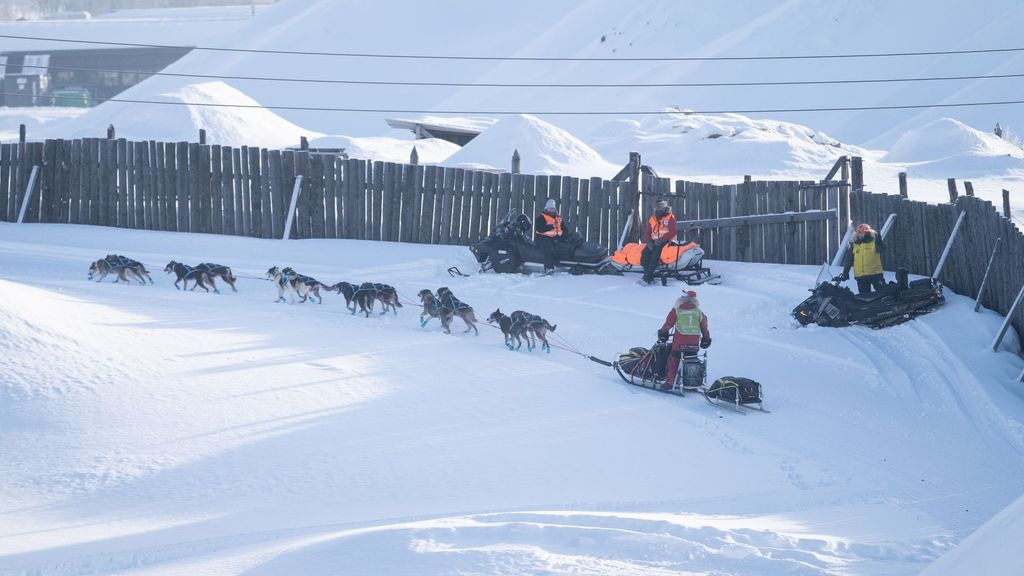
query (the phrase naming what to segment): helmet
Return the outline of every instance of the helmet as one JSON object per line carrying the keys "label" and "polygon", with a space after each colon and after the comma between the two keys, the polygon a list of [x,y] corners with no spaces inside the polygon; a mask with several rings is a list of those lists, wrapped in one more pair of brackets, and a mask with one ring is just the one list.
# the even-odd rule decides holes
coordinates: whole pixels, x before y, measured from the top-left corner
{"label": "helmet", "polygon": [[657,217],[662,217],[668,214],[671,210],[667,201],[663,200],[659,200],[655,205],[655,213]]}
{"label": "helmet", "polygon": [[857,226],[855,230],[857,234],[863,234],[871,231],[872,230],[870,226],[866,223],[862,223]]}
{"label": "helmet", "polygon": [[684,295],[689,297],[692,298],[696,298],[697,296],[697,292],[693,290],[684,290]]}

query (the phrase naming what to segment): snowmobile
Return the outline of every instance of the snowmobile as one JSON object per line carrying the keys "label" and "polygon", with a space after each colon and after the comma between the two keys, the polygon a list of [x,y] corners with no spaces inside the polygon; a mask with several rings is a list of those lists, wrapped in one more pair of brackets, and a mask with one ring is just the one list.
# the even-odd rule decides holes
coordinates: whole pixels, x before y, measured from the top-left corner
{"label": "snowmobile", "polygon": [[810,290],[812,294],[792,311],[793,317],[803,326],[813,323],[827,327],[843,327],[857,324],[869,326],[876,329],[899,324],[931,311],[945,302],[941,283],[931,277],[908,282],[907,271],[902,269],[897,272],[897,281],[888,283],[880,291],[867,294],[854,294],[850,289],[840,285],[841,278],[837,277],[818,283],[816,288]]}
{"label": "snowmobile", "polygon": [[[707,284],[721,284],[721,277],[711,273],[711,270],[703,265],[704,250],[695,242],[687,242],[681,243],[671,242],[662,249],[659,265],[654,272],[654,277],[660,280],[663,286],[671,279],[682,281],[690,285]],[[641,257],[645,244],[641,243],[631,243],[625,245],[612,256],[611,260],[614,266],[623,272],[644,273],[641,264]]]}
{"label": "snowmobile", "polygon": [[[490,235],[472,244],[469,248],[480,265],[482,273],[491,270],[500,273],[510,273],[521,272],[526,263],[543,264],[544,260],[543,253],[530,238],[532,223],[528,216],[521,214],[512,219],[511,211],[495,228]],[[577,274],[589,273],[606,274],[620,274],[609,262],[607,250],[596,243],[586,241],[578,232],[574,232],[555,244],[556,266],[568,268],[570,273]]]}

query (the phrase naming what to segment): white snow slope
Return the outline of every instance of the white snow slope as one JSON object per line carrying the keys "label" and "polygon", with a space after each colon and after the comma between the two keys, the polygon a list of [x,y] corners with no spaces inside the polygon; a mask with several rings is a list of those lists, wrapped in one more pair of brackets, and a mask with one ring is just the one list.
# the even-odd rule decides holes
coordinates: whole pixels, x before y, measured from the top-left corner
{"label": "white snow slope", "polygon": [[[481,335],[442,334],[435,322],[420,329],[413,295],[421,288],[448,285],[484,319],[493,308],[531,310],[557,323],[560,340],[603,359],[652,340],[680,286],[641,288],[628,277],[447,276],[447,267],[475,268],[466,248],[329,240],[287,242],[75,226],[0,225],[0,574],[512,574],[914,575],[1024,493],[1024,392],[1010,381],[1023,367],[1017,355],[986,349],[1001,318],[951,293],[943,309],[889,330],[797,328],[788,314],[817,274],[813,268],[712,262],[725,283],[698,288],[713,334],[708,376],[745,375],[763,382],[770,414],[741,415],[711,406],[698,396],[675,397],[628,386],[608,369],[557,347],[551,355],[504,350],[496,330],[481,325]],[[336,294],[319,304],[274,304],[274,287],[258,278],[274,264],[288,265],[329,282],[371,280],[395,284],[407,303],[396,316],[352,317]],[[175,291],[161,266],[170,260],[221,262],[241,276],[237,295]],[[133,286],[86,282],[86,263],[114,251],[147,262],[156,285]],[[1004,547],[992,560],[1007,575],[1018,566],[1016,552]]]}

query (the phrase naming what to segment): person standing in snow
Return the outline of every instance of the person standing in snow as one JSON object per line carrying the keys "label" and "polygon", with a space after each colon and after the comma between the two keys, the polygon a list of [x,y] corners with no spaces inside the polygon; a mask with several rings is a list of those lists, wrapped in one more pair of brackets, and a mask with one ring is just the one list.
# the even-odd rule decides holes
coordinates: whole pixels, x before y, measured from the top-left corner
{"label": "person standing in snow", "polygon": [[854,236],[844,258],[844,271],[838,278],[841,282],[849,279],[849,273],[852,266],[857,284],[859,294],[866,294],[871,292],[873,287],[876,292],[885,285],[881,256],[884,246],[881,237],[866,222],[857,226]]}
{"label": "person standing in snow", "polygon": [[695,290],[687,290],[676,301],[673,307],[669,312],[663,325],[657,333],[659,342],[667,342],[669,335],[669,330],[674,327],[675,331],[672,341],[665,381],[662,386],[662,390],[671,390],[675,379],[682,354],[683,348],[697,346],[704,349],[710,347],[712,341],[709,333],[707,316],[701,311]]}
{"label": "person standing in snow", "polygon": [[563,239],[565,230],[563,220],[557,209],[555,199],[548,199],[545,204],[544,210],[535,217],[535,243],[542,252],[544,257],[544,274],[550,274],[554,269],[555,257],[554,253],[555,243]]}
{"label": "person standing in snow", "polygon": [[676,237],[677,229],[676,219],[671,210],[666,200],[659,200],[655,206],[655,213],[649,218],[643,232],[643,239],[646,245],[641,254],[641,264],[644,271],[642,279],[643,284],[652,284],[654,277],[654,272],[660,261],[662,249]]}

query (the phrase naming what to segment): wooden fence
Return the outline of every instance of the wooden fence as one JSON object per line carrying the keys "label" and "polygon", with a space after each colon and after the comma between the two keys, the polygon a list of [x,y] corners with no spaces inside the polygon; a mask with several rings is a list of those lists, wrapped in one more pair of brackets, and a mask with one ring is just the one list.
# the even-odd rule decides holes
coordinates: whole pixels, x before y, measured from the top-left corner
{"label": "wooden fence", "polygon": [[[988,202],[970,196],[958,198],[955,204],[933,205],[899,196],[850,190],[851,182],[746,181],[727,186],[658,178],[648,170],[638,183],[639,165],[622,172],[634,175],[628,180],[516,174],[338,158],[334,155],[200,144],[104,139],[81,139],[0,145],[0,221],[16,221],[33,166],[41,166],[24,221],[86,224],[145,229],[281,238],[296,177],[303,175],[291,238],[339,238],[464,245],[486,236],[506,213],[537,214],[549,197],[557,199],[563,215],[587,239],[614,251],[628,222],[632,239],[657,199],[667,199],[680,221],[833,209],[836,219],[695,230],[686,235],[702,244],[710,259],[795,264],[819,264],[834,257],[848,222],[868,222],[879,228],[891,212],[899,215],[885,254],[886,268],[906,267],[912,274],[931,275],[960,209],[967,211],[966,221],[941,278],[954,292],[975,297],[995,239],[1003,238],[982,304],[1005,315],[1024,280],[1024,236]],[[1023,311],[1012,320],[1019,333],[1024,334]]]}

